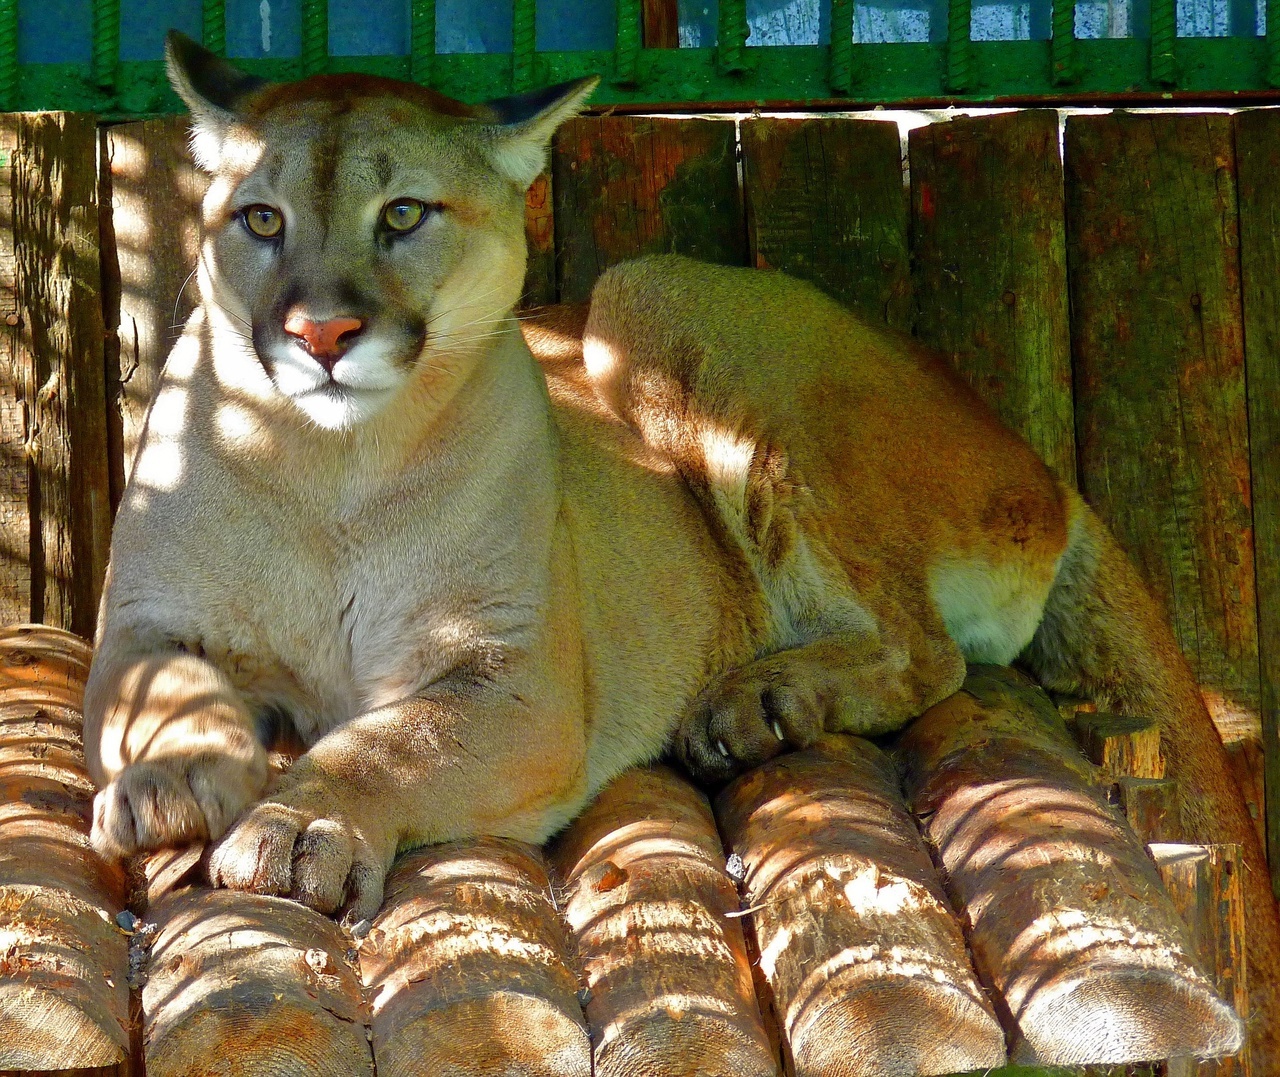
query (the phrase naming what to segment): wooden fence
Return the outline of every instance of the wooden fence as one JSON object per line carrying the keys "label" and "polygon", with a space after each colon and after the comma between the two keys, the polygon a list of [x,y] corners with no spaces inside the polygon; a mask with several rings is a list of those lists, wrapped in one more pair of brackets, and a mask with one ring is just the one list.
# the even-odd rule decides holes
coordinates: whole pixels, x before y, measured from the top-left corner
{"label": "wooden fence", "polygon": [[[840,300],[941,347],[1011,426],[1024,433],[1060,477],[1078,485],[1116,531],[1166,605],[1235,758],[1237,773],[1280,871],[1280,793],[1264,808],[1263,786],[1280,790],[1280,294],[1280,109],[1228,113],[1170,112],[1072,114],[1036,110],[931,121],[910,131],[904,160],[899,123],[847,117],[653,118],[602,114],[571,121],[557,138],[550,172],[529,193],[530,302],[583,299],[603,267],[638,253],[671,249],[715,261],[777,268],[814,280]],[[0,116],[0,619],[40,621],[90,633],[104,573],[111,515],[167,350],[190,306],[201,178],[187,155],[183,122],[170,118],[100,127],[91,115],[47,113]]]}

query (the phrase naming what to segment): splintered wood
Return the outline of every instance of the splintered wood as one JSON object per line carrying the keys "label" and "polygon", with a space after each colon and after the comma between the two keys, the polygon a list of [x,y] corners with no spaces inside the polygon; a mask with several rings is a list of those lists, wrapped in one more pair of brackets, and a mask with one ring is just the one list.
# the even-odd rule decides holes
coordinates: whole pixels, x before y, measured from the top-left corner
{"label": "splintered wood", "polygon": [[537,850],[513,841],[484,839],[424,849],[402,859],[388,878],[386,904],[361,947],[360,964],[373,1007],[373,1040],[380,1077],[506,1077],[590,1077],[590,1047],[577,996],[578,978],[569,965],[565,931]]}
{"label": "splintered wood", "polygon": [[586,980],[586,1011],[592,1032],[596,1077],[768,1077],[778,1070],[756,1003],[740,920],[732,916],[739,904],[736,887],[726,873],[723,851],[707,800],[684,780],[664,768],[630,770],[611,783],[557,843],[554,858],[567,882],[565,912],[576,937]]}
{"label": "splintered wood", "polygon": [[797,1077],[885,1077],[942,1074],[1003,1065],[1004,1037],[967,960],[965,945],[923,843],[901,799],[892,762],[869,743],[855,738],[828,736],[812,749],[780,758],[736,781],[717,798],[717,813],[729,843],[744,862],[746,896],[752,911],[761,967],[775,995],[777,1014],[789,1044]]}
{"label": "splintered wood", "polygon": [[0,631],[0,1068],[40,1069],[108,1066],[124,1060],[129,1044],[128,940],[114,920],[124,901],[125,879],[119,868],[100,859],[88,846],[93,787],[84,765],[80,709],[90,656],[86,643],[57,629],[34,626]]}
{"label": "splintered wood", "polygon": [[291,901],[237,892],[192,889],[161,899],[147,916],[158,925],[142,997],[145,1018],[146,1072],[151,1077],[358,1077],[374,1073],[359,977],[348,961],[346,940],[335,923]]}
{"label": "splintered wood", "polygon": [[1106,803],[1049,698],[1013,670],[972,666],[964,690],[928,711],[909,728],[900,745],[907,765],[907,794],[942,862],[954,902],[965,911],[975,963],[1011,1025],[1014,1061],[1055,1065],[1132,1062],[1188,1055],[1206,1057],[1235,1053],[1242,1045],[1243,1025],[1192,961],[1193,948],[1149,857],[1130,829]]}

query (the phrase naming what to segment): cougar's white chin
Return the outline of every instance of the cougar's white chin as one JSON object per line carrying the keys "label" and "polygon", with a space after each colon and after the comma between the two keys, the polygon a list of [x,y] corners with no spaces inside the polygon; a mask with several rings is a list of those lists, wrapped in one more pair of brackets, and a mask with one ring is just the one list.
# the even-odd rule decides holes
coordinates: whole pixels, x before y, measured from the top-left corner
{"label": "cougar's white chin", "polygon": [[388,389],[355,389],[331,383],[323,387],[292,396],[293,401],[314,425],[327,430],[338,431],[348,430],[376,415],[386,404],[394,393]]}

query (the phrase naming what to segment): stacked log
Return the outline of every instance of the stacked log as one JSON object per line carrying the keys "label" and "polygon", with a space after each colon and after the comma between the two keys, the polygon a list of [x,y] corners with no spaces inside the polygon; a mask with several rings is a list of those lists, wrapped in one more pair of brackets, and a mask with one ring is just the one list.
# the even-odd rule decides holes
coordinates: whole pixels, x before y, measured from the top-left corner
{"label": "stacked log", "polygon": [[968,921],[974,961],[1010,1028],[1014,1061],[1055,1065],[1132,1062],[1181,1056],[1215,1057],[1240,1050],[1242,1023],[1195,965],[1192,945],[1144,847],[1098,789],[1096,772],[1081,756],[1048,697],[1012,670],[975,666],[962,691],[928,711],[905,733],[900,746],[907,765],[907,792],[943,867],[953,899]]}
{"label": "stacked log", "polygon": [[762,1023],[738,912],[739,900],[707,800],[686,781],[663,767],[629,770],[608,786],[556,844],[552,855],[566,883],[565,912],[575,936],[585,975],[585,1009],[592,1033],[596,1077],[773,1077],[779,1063]]}
{"label": "stacked log", "polygon": [[781,757],[737,780],[720,795],[715,806],[726,838],[742,862],[762,970],[770,986],[797,1077],[887,1077],[952,1073],[1004,1064],[1004,1035],[972,973],[962,938],[926,849],[902,801],[892,761],[868,742],[850,737],[826,736],[812,749]]}

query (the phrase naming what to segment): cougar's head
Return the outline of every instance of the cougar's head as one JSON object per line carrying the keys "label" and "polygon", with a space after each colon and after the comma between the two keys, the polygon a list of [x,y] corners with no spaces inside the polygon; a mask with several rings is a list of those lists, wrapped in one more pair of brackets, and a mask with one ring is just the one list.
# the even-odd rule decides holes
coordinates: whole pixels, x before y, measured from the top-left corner
{"label": "cougar's head", "polygon": [[239,337],[247,363],[259,363],[277,392],[293,401],[317,426],[344,430],[372,416],[424,370],[456,360],[493,333],[519,296],[525,266],[524,192],[546,164],[547,146],[556,127],[580,108],[598,80],[586,79],[473,107],[412,84],[361,75],[320,75],[292,84],[270,85],[244,73],[182,35],[171,31],[166,47],[170,80],[192,112],[194,157],[213,176],[203,208],[202,288],[226,331]]}

